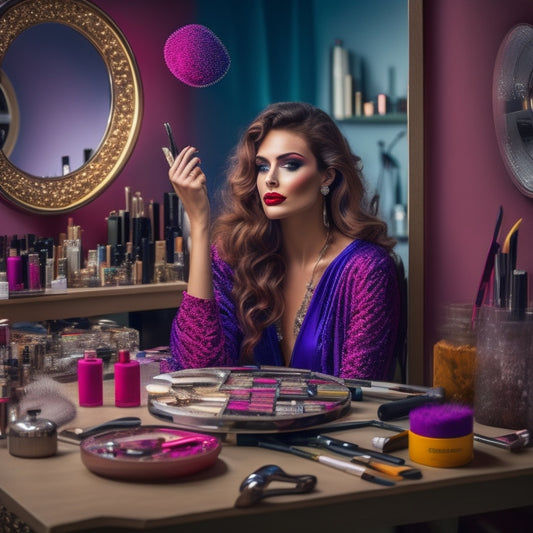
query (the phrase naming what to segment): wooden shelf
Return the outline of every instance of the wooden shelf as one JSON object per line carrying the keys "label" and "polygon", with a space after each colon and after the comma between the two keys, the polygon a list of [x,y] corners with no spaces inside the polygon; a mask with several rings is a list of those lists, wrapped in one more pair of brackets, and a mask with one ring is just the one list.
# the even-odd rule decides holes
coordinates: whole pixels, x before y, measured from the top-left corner
{"label": "wooden shelf", "polygon": [[137,311],[176,308],[180,305],[183,291],[187,288],[186,282],[170,282],[164,283],[109,287],[70,289],[62,293],[45,293],[41,295],[29,297],[18,297],[0,301],[0,318],[8,318],[12,323],[23,321],[39,321],[70,318],[97,316],[101,315]]}
{"label": "wooden shelf", "polygon": [[377,114],[369,116],[355,116],[339,120],[340,123],[357,124],[407,124],[407,114],[403,113],[389,113],[391,114],[379,115]]}

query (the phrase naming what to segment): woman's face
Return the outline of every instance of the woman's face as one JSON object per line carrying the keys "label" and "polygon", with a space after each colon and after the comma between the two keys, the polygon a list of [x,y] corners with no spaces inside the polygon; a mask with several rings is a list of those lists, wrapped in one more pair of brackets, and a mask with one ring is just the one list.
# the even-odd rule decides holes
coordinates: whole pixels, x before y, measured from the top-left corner
{"label": "woman's face", "polygon": [[318,170],[316,158],[303,137],[289,130],[276,129],[269,132],[259,146],[256,157],[257,187],[266,216],[271,219],[282,219],[295,214],[301,214],[311,209],[321,208],[322,202],[320,187],[326,179],[326,173]]}

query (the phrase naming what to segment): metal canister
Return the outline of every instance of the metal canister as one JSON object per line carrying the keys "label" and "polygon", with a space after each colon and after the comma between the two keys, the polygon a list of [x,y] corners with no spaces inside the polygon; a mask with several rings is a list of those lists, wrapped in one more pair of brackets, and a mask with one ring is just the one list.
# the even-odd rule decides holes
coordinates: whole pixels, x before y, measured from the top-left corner
{"label": "metal canister", "polygon": [[18,457],[31,458],[39,458],[48,457],[56,454],[57,450],[57,425],[52,421],[45,419],[37,418],[40,413],[39,409],[28,410],[26,417],[10,424],[8,434],[8,448],[10,454]]}

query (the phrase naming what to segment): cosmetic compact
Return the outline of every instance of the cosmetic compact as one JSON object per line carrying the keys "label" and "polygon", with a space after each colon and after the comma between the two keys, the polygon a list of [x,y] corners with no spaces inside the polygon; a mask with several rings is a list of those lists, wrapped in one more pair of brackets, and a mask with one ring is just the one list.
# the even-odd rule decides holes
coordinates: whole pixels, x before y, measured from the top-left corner
{"label": "cosmetic compact", "polygon": [[47,419],[37,418],[40,413],[39,409],[27,410],[26,417],[10,424],[8,434],[8,445],[9,453],[14,456],[28,458],[42,458],[51,456],[56,454],[57,450],[57,425],[53,422]]}

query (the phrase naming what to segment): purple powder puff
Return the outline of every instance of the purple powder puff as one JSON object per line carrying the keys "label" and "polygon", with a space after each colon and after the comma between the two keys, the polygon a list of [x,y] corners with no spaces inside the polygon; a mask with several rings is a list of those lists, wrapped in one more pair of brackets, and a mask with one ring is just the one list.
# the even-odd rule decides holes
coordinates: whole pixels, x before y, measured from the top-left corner
{"label": "purple powder puff", "polygon": [[194,87],[207,87],[219,81],[228,72],[230,65],[230,57],[224,45],[212,31],[203,25],[191,24],[180,28],[169,36],[164,47],[164,56],[167,67],[174,76],[185,84]]}
{"label": "purple powder puff", "polygon": [[473,411],[470,407],[456,404],[430,404],[416,408],[410,412],[410,430],[414,433],[423,437],[438,438],[453,438],[465,436],[473,432]]}

